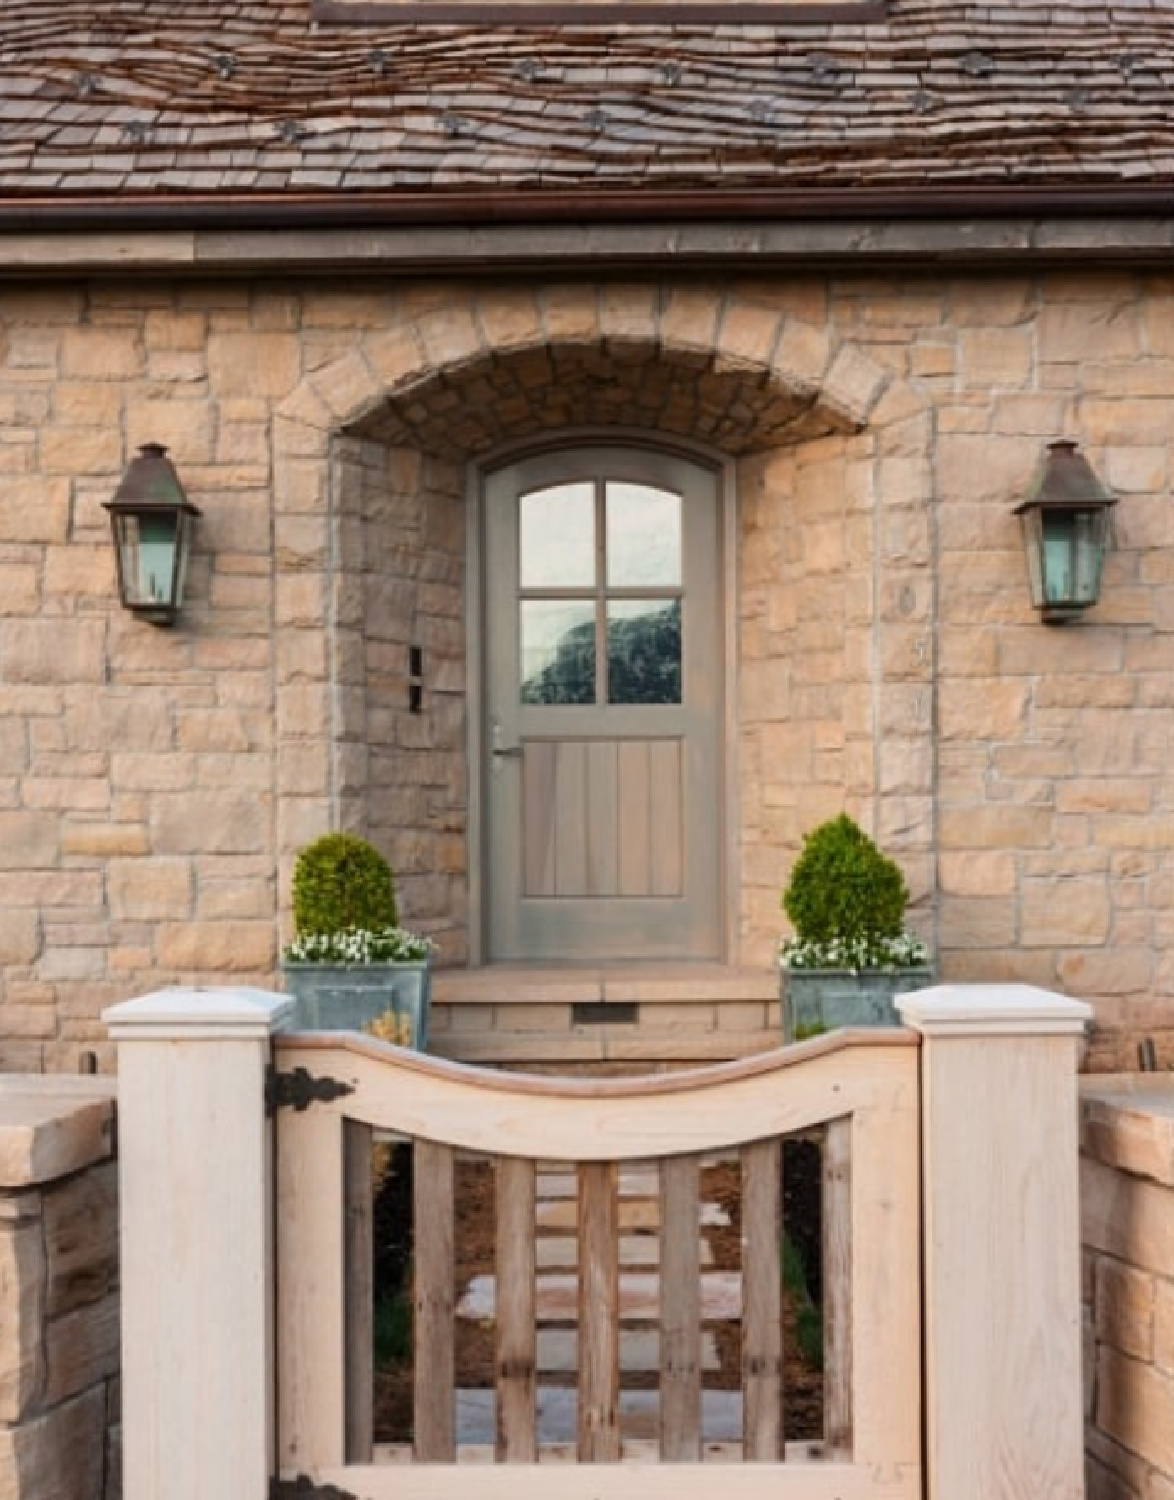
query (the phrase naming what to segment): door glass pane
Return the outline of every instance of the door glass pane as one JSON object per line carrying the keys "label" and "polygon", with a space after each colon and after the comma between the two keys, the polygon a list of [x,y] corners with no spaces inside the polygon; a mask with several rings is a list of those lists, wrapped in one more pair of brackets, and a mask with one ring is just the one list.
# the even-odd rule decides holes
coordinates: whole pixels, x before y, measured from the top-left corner
{"label": "door glass pane", "polygon": [[681,585],[681,497],[676,494],[628,482],[610,481],[606,487],[607,584],[612,587],[672,587]]}
{"label": "door glass pane", "polygon": [[594,487],[589,481],[556,486],[523,494],[519,499],[520,557],[520,584],[523,589],[591,587],[595,584],[595,506]]}
{"label": "door glass pane", "polygon": [[590,704],[595,702],[595,607],[593,601],[525,600],[520,603],[521,677],[520,699],[525,704]]}
{"label": "door glass pane", "polygon": [[681,601],[662,600],[609,600],[607,607],[608,699],[611,704],[679,704],[681,700]]}

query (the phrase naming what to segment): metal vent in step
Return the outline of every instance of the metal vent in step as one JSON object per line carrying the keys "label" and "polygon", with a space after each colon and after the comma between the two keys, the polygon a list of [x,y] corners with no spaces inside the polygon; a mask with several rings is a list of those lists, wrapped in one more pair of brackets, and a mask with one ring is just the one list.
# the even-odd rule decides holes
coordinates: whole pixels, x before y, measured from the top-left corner
{"label": "metal vent in step", "polygon": [[572,1025],[577,1026],[614,1025],[636,1025],[639,1021],[639,1006],[632,1002],[604,1002],[581,1002],[572,1004]]}

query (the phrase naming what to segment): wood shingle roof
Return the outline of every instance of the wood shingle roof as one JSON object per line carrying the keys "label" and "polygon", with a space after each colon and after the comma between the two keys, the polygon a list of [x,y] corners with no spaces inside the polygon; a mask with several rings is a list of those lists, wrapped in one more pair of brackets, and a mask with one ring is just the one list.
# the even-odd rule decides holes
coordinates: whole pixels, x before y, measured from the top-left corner
{"label": "wood shingle roof", "polygon": [[950,3],[943,0],[892,0],[881,23],[577,26],[314,24],[309,0],[4,0],[0,10],[0,200],[202,195],[233,198],[556,190],[867,190],[1174,187],[1174,3],[1170,0]]}

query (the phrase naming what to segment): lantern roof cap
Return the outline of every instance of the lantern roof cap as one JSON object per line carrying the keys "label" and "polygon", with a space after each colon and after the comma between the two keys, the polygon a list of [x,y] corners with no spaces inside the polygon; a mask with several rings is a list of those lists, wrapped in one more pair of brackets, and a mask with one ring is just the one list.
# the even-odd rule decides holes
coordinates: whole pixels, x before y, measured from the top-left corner
{"label": "lantern roof cap", "polygon": [[1031,509],[1085,509],[1109,507],[1118,504],[1117,498],[1106,489],[1073,440],[1061,439],[1050,443],[1030,485],[1026,498],[1012,513],[1019,514]]}
{"label": "lantern roof cap", "polygon": [[167,456],[167,448],[161,444],[151,442],[141,445],[138,455],[131,461],[112,499],[102,504],[110,511],[182,511],[192,515],[202,514],[189,500],[173,464]]}

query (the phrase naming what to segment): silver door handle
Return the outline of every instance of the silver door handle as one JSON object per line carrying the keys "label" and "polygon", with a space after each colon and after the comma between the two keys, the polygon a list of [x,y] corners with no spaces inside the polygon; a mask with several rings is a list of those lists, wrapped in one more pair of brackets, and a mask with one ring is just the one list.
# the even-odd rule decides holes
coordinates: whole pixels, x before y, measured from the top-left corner
{"label": "silver door handle", "polygon": [[491,755],[496,759],[522,757],[523,749],[521,745],[507,746],[502,746],[502,727],[499,721],[495,719],[491,721]]}

